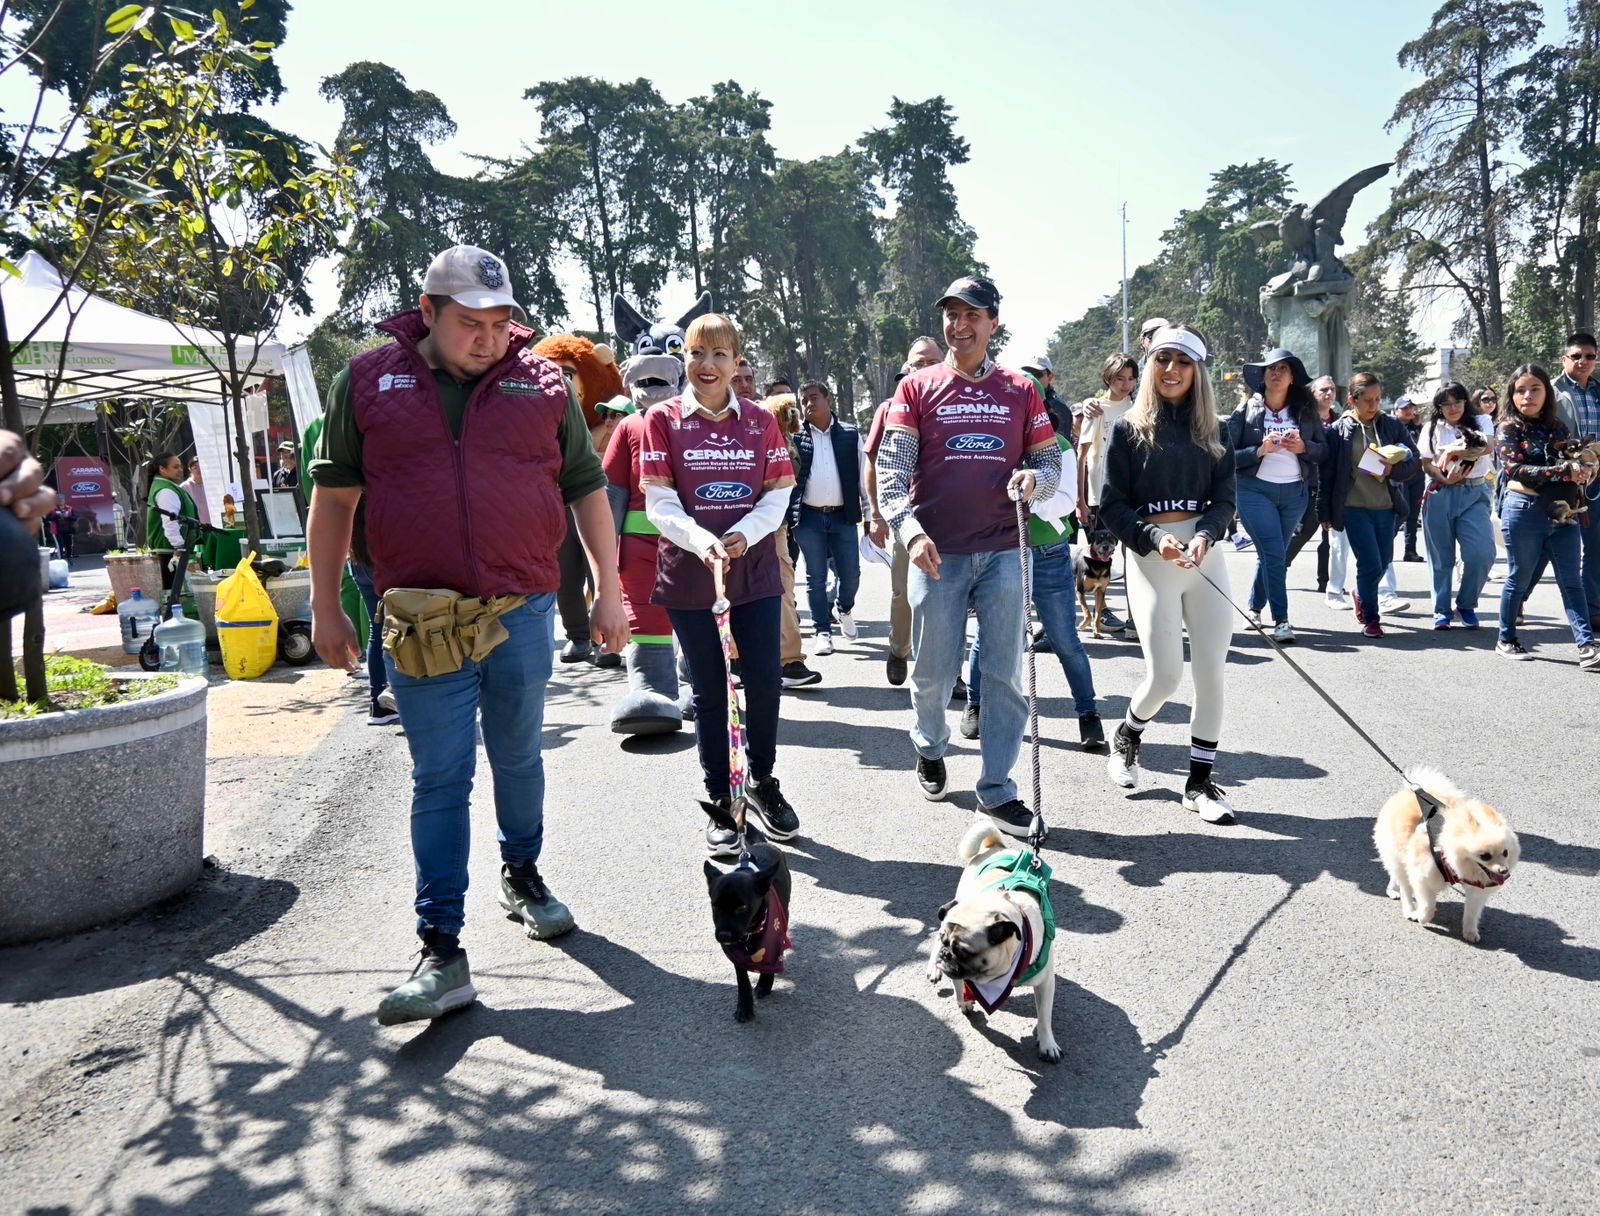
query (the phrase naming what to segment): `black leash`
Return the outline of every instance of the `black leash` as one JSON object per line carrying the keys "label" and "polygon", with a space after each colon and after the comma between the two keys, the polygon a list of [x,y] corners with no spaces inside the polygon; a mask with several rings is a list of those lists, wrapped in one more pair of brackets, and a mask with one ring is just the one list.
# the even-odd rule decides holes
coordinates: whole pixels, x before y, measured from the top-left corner
{"label": "black leash", "polygon": [[[1324,703],[1398,775],[1417,799],[1424,815],[1424,821],[1436,865],[1448,879],[1448,873],[1441,862],[1438,839],[1442,824],[1443,803],[1411,780],[1400,766],[1288,653],[1259,622],[1252,618],[1204,572],[1199,563],[1189,559],[1188,563],[1268,644],[1273,651],[1321,698]],[[1187,557],[1190,546],[1179,541],[1182,550]]]}

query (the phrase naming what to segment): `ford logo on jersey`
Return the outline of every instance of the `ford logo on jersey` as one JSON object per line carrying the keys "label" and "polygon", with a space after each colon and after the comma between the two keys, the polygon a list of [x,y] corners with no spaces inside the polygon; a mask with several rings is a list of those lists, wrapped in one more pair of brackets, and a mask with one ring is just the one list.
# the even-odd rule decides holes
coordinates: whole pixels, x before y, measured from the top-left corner
{"label": "ford logo on jersey", "polygon": [[696,497],[708,503],[725,503],[741,501],[752,496],[754,492],[750,486],[744,483],[723,481],[708,483],[701,486],[695,491]]}
{"label": "ford logo on jersey", "polygon": [[1001,449],[1006,441],[1000,436],[982,433],[965,433],[949,437],[946,447],[950,450],[960,452],[992,452]]}
{"label": "ford logo on jersey", "polygon": [[101,483],[94,481],[79,481],[72,484],[71,491],[74,495],[85,496],[98,496],[102,493]]}

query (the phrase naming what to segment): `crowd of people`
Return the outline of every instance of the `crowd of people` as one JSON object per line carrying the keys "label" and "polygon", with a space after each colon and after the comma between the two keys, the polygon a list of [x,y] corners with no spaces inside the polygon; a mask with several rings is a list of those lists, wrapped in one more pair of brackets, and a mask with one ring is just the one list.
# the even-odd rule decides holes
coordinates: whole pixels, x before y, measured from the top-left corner
{"label": "crowd of people", "polygon": [[[1158,317],[1141,328],[1140,351],[1106,358],[1102,393],[1071,405],[1058,394],[1047,356],[1006,369],[990,356],[1002,297],[987,278],[960,278],[937,301],[943,340],[919,336],[864,433],[838,412],[828,383],[769,380],[761,397],[735,319],[705,310],[685,319],[677,394],[652,400],[608,439],[591,433],[561,368],[534,354],[502,260],[484,250],[456,246],[430,265],[418,309],[384,323],[394,342],[358,356],[334,384],[316,457],[310,531],[316,645],[328,662],[355,669],[361,656],[337,595],[359,507],[364,567],[384,617],[382,665],[413,756],[418,969],[379,1006],[385,1023],[432,1017],[474,998],[461,935],[476,720],[494,777],[503,907],[541,939],[567,932],[576,919],[541,876],[543,766],[538,740],[552,659],[563,537],[580,553],[591,593],[582,640],[604,654],[627,645],[631,612],[597,444],[633,443],[635,529],[658,537],[650,603],[665,611],[686,681],[704,786],[709,854],[737,856],[728,809],[739,796],[764,835],[781,842],[802,828],[779,782],[782,693],[824,678],[804,661],[801,607],[807,609],[814,655],[855,642],[862,560],[884,560],[892,579],[885,680],[909,687],[907,770],[929,801],[948,795],[949,704],[965,696],[961,733],[980,742],[977,814],[1023,839],[1033,819],[1012,775],[1027,729],[1022,660],[1030,642],[1062,662],[1085,751],[1103,751],[1114,788],[1137,788],[1141,740],[1189,666],[1194,686],[1183,806],[1212,824],[1238,815],[1214,776],[1224,732],[1226,661],[1238,616],[1223,555],[1229,537],[1256,550],[1245,608],[1278,645],[1294,643],[1286,575],[1297,553],[1317,538],[1317,587],[1341,605],[1352,553],[1356,622],[1374,640],[1398,602],[1391,564],[1396,534],[1431,563],[1435,628],[1478,627],[1477,604],[1494,555],[1488,512],[1499,510],[1508,553],[1498,650],[1522,656],[1515,625],[1527,592],[1553,564],[1583,667],[1598,667],[1586,580],[1600,576],[1585,504],[1593,461],[1570,441],[1600,431],[1592,336],[1573,334],[1558,382],[1533,365],[1518,368],[1502,398],[1444,384],[1424,418],[1406,400],[1384,413],[1385,386],[1365,371],[1341,389],[1284,349],[1242,369],[1249,399],[1220,413],[1204,334]],[[1122,617],[1099,621],[1140,644],[1145,670],[1108,740],[1089,655],[1078,635],[1077,581],[1088,555],[1124,553]],[[745,707],[740,735],[731,729],[726,628]],[[1030,596],[1040,628],[1023,624]],[[749,784],[729,745],[748,757]]]}

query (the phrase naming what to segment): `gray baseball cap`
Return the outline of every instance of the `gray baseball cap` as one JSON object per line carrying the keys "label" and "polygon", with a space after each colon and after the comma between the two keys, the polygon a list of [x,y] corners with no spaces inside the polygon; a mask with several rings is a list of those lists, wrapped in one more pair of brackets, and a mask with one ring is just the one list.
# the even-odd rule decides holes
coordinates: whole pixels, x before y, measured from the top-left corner
{"label": "gray baseball cap", "polygon": [[1040,355],[1022,363],[1022,370],[1044,373],[1054,373],[1053,363],[1047,355]]}
{"label": "gray baseball cap", "polygon": [[509,288],[509,275],[505,262],[495,254],[474,246],[456,245],[438,254],[427,269],[423,283],[424,294],[447,296],[464,307],[478,309],[509,306],[517,320],[526,322],[526,312],[516,301]]}

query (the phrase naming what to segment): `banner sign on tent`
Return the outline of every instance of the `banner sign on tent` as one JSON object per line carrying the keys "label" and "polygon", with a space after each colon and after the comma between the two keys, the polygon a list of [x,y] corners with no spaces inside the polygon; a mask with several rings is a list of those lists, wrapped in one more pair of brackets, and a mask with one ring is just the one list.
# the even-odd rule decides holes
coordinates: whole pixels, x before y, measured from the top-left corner
{"label": "banner sign on tent", "polygon": [[55,464],[57,492],[82,514],[90,518],[98,526],[108,527],[112,525],[114,504],[111,473],[105,463],[95,458],[77,456],[58,459]]}

